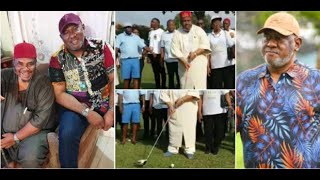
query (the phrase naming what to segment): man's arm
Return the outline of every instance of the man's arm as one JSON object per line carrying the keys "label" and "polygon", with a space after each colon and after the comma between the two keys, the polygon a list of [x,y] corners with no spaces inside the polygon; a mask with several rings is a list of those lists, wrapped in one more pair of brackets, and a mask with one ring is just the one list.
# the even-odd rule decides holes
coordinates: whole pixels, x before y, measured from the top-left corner
{"label": "man's arm", "polygon": [[[39,132],[40,130],[40,128],[37,128],[33,126],[29,121],[25,126],[16,133],[16,136],[20,141],[30,136]],[[15,144],[14,137],[14,133],[6,133],[2,135],[1,144],[0,148],[2,149],[3,148],[7,149],[11,147]]]}
{"label": "man's arm", "polygon": [[110,128],[111,128],[114,123],[114,92],[114,72],[112,72],[108,74],[110,88],[109,101],[109,107],[111,107],[111,109],[109,108],[107,112],[104,116],[104,128],[102,128],[106,131]]}
{"label": "man's arm", "polygon": [[[67,93],[66,92],[66,82],[64,81],[60,81],[62,82],[52,82],[53,87],[54,89],[54,93],[56,98],[56,102],[66,108],[77,113],[82,114],[82,111],[87,108],[82,104],[73,96]],[[104,125],[103,118],[96,112],[91,110],[90,109],[87,117],[86,117],[89,123],[93,125],[98,128],[102,128]]]}
{"label": "man's arm", "polygon": [[160,63],[162,66],[163,68],[164,64],[164,61],[165,51],[164,47],[161,47],[160,50],[160,55],[161,59],[160,57]]}
{"label": "man's arm", "polygon": [[153,98],[153,90],[151,94],[150,92],[149,103],[149,108],[148,106],[149,109],[149,113],[152,114]]}
{"label": "man's arm", "polygon": [[203,95],[200,95],[200,98],[198,102],[198,122],[201,122],[202,118],[202,110],[203,102],[202,104],[203,100]]}
{"label": "man's arm", "polygon": [[[50,118],[54,102],[54,96],[52,87],[49,80],[47,79],[46,80],[42,79],[34,83],[39,87],[35,87],[37,96],[36,102],[37,102],[36,108],[32,113],[32,119],[23,127],[16,132],[16,136],[19,140],[23,140],[28,137],[32,135],[37,133],[48,124],[48,121],[52,118]],[[6,133],[2,135],[3,139],[1,139],[1,148],[9,148],[13,145],[15,144],[14,137],[14,133]]]}
{"label": "man's arm", "polygon": [[118,104],[119,110],[122,115],[123,112],[123,94],[118,94]]}
{"label": "man's arm", "polygon": [[141,96],[142,104],[141,112],[144,113],[146,108],[145,105],[145,98],[146,94],[142,94]]}
{"label": "man's arm", "polygon": [[183,64],[187,71],[190,67],[190,65],[188,61],[184,56],[181,50],[180,43],[180,41],[179,36],[177,31],[176,33],[174,33],[171,45],[171,49],[170,49],[173,56],[177,58],[178,58],[179,62]]}
{"label": "man's arm", "polygon": [[229,109],[233,110],[232,104],[230,96],[230,92],[229,92],[225,94],[225,96],[228,106]]}
{"label": "man's arm", "polygon": [[175,107],[177,108],[183,104],[187,102],[191,102],[192,101],[197,100],[197,98],[193,96],[189,95],[186,95],[180,98],[175,101]]}

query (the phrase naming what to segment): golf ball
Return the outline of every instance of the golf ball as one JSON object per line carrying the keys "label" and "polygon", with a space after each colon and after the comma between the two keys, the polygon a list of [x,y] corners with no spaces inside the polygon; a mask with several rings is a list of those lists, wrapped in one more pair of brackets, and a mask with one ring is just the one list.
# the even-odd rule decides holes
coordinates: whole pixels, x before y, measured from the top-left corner
{"label": "golf ball", "polygon": [[174,168],[174,164],[171,164],[170,167],[173,168]]}

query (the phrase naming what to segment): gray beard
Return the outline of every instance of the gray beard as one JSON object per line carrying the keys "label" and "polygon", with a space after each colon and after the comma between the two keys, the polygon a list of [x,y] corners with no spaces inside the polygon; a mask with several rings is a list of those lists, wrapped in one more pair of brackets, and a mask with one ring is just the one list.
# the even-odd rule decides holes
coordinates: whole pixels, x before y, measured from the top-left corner
{"label": "gray beard", "polygon": [[272,67],[275,68],[280,68],[287,64],[291,59],[294,55],[294,47],[288,47],[290,48],[289,51],[290,51],[288,56],[284,58],[278,58],[272,61],[268,61],[267,57],[266,56],[266,55],[263,56],[265,61],[267,65]]}
{"label": "gray beard", "polygon": [[293,55],[293,51],[291,54],[286,57],[281,59],[282,58],[278,58],[274,60],[269,62],[266,56],[264,56],[264,59],[267,65],[275,68],[279,68],[284,66],[284,65],[288,63]]}

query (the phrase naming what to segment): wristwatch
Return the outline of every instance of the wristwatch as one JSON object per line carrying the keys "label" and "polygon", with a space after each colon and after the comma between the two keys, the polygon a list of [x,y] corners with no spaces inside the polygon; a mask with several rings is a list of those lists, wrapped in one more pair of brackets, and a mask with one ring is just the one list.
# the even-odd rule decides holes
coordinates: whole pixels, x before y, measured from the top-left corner
{"label": "wristwatch", "polygon": [[14,133],[13,137],[16,144],[19,144],[20,142],[20,141],[16,135],[16,133]]}
{"label": "wristwatch", "polygon": [[87,117],[90,109],[89,108],[85,108],[81,113],[84,117]]}

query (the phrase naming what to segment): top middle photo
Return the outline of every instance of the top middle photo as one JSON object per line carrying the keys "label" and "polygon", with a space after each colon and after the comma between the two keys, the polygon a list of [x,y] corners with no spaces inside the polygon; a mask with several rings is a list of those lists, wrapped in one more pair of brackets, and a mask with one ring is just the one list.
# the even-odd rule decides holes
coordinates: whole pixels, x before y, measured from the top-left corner
{"label": "top middle photo", "polygon": [[234,89],[235,79],[235,21],[236,11],[117,11],[116,14],[116,63],[116,88],[119,89]]}

